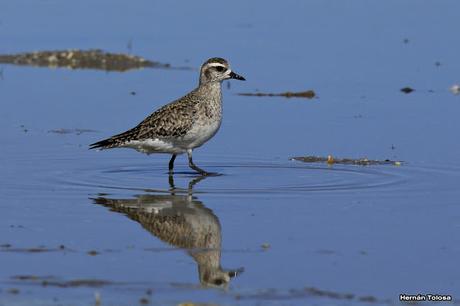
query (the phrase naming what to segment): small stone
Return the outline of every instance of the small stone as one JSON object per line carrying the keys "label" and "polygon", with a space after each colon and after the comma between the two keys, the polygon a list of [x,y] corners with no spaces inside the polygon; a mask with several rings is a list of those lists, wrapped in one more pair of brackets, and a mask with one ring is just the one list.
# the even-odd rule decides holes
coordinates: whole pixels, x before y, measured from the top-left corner
{"label": "small stone", "polygon": [[271,245],[268,243],[264,243],[261,245],[262,249],[267,250],[271,248]]}
{"label": "small stone", "polygon": [[454,85],[450,87],[450,91],[455,95],[456,95],[460,94],[460,85],[458,84],[454,84]]}

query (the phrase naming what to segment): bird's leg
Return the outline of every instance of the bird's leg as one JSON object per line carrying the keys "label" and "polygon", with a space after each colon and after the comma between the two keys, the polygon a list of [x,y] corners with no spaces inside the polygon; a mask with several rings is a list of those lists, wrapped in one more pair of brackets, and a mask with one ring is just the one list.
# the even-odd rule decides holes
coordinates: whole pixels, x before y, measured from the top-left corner
{"label": "bird's leg", "polygon": [[173,173],[174,163],[175,160],[177,155],[175,154],[173,154],[170,160],[169,165],[169,174],[172,174]]}
{"label": "bird's leg", "polygon": [[198,172],[202,175],[205,176],[216,175],[216,173],[214,173],[208,172],[200,168],[193,163],[192,155],[192,151],[190,148],[187,152],[189,163],[189,167],[194,170]]}
{"label": "bird's leg", "polygon": [[175,191],[176,189],[174,181],[174,178],[171,172],[169,173],[168,182],[169,182],[171,195],[175,195]]}
{"label": "bird's leg", "polygon": [[199,176],[191,180],[188,185],[188,190],[189,194],[192,194],[193,192],[193,187],[198,183],[207,177],[208,176],[201,175],[203,176]]}

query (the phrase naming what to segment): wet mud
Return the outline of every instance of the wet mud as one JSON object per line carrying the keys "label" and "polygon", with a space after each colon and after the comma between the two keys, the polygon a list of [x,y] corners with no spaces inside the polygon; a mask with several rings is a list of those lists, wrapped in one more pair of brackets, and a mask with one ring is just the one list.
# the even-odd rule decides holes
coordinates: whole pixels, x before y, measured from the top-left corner
{"label": "wet mud", "polygon": [[0,55],[0,63],[27,66],[55,68],[82,69],[91,69],[122,72],[134,69],[149,68],[171,68],[171,64],[152,61],[138,56],[127,54],[106,52],[98,49],[84,50],[74,50],[69,50],[41,51],[34,52]]}
{"label": "wet mud", "polygon": [[63,128],[59,128],[57,129],[53,129],[48,131],[48,133],[59,134],[63,134],[61,135],[67,134],[71,134],[80,135],[84,133],[93,133],[98,132],[98,131],[91,129],[83,129],[77,128],[73,129]]}
{"label": "wet mud", "polygon": [[111,285],[120,284],[112,281],[97,279],[82,279],[66,280],[62,280],[56,277],[52,276],[25,275],[24,275],[16,275],[11,277],[11,280],[20,282],[23,284],[35,285],[39,285],[44,287],[51,286],[49,287],[72,288],[81,287],[98,288]]}
{"label": "wet mud", "polygon": [[5,244],[1,246],[0,247],[0,253],[2,252],[15,253],[42,253],[55,252],[66,251],[71,251],[63,246],[60,246],[56,248],[49,248],[44,246],[34,247],[24,247],[26,248],[20,247],[13,247],[13,246],[9,244]]}
{"label": "wet mud", "polygon": [[389,159],[381,160],[374,160],[366,158],[356,158],[358,159],[350,158],[336,158],[330,155],[328,157],[314,156],[309,156],[293,157],[290,159],[307,163],[326,163],[330,165],[334,164],[355,165],[365,166],[374,165],[390,165],[399,166],[403,163],[400,161],[394,161]]}

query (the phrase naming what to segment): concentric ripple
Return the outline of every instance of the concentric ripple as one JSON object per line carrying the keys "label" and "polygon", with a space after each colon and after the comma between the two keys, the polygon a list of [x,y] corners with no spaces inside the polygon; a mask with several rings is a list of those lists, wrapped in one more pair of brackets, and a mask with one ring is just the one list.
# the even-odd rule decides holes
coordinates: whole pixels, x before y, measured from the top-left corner
{"label": "concentric ripple", "polygon": [[57,184],[79,188],[89,188],[99,192],[113,193],[119,191],[163,192],[168,193],[173,189],[177,192],[189,192],[192,187],[194,193],[235,194],[296,194],[310,192],[325,192],[379,189],[403,183],[407,178],[403,171],[395,167],[381,166],[371,167],[312,165],[308,165],[293,161],[256,161],[239,159],[216,163],[206,163],[199,165],[206,169],[220,173],[221,176],[201,177],[184,166],[179,164],[172,178],[168,177],[164,164],[135,163],[124,160],[118,163],[98,165],[98,167],[81,169],[72,176],[64,176],[55,179]]}
{"label": "concentric ripple", "polygon": [[[438,176],[446,177],[458,172],[455,167],[439,167],[435,165],[418,165],[404,164],[400,167],[388,165],[376,166],[368,166],[309,164],[287,160],[264,160],[241,156],[235,157],[209,156],[205,158],[211,162],[200,162],[200,166],[207,170],[220,173],[221,176],[201,177],[189,169],[183,160],[177,161],[174,176],[170,178],[166,170],[167,161],[163,158],[140,158],[134,155],[121,155],[107,159],[107,155],[99,154],[91,155],[86,151],[81,154],[73,154],[65,159],[49,154],[28,159],[17,156],[13,168],[6,165],[4,174],[0,179],[2,187],[13,193],[22,192],[26,190],[44,192],[48,191],[83,192],[87,194],[108,193],[134,193],[145,192],[170,193],[172,189],[177,193],[189,193],[192,188],[194,193],[228,194],[235,195],[242,194],[261,195],[295,195],[315,192],[331,194],[343,192],[362,192],[422,190],[429,184],[433,185],[433,177]],[[8,172],[18,171],[18,167],[25,167],[29,174],[20,180],[8,180]]]}

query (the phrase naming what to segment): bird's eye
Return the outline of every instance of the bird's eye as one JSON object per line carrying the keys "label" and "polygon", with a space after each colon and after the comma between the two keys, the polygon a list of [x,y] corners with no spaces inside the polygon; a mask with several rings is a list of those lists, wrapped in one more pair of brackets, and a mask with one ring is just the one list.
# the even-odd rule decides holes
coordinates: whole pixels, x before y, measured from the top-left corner
{"label": "bird's eye", "polygon": [[215,70],[216,69],[219,73],[220,72],[224,71],[224,67],[222,66],[216,66]]}
{"label": "bird's eye", "polygon": [[222,285],[224,282],[222,279],[216,279],[215,281],[214,279],[214,284],[218,286]]}

